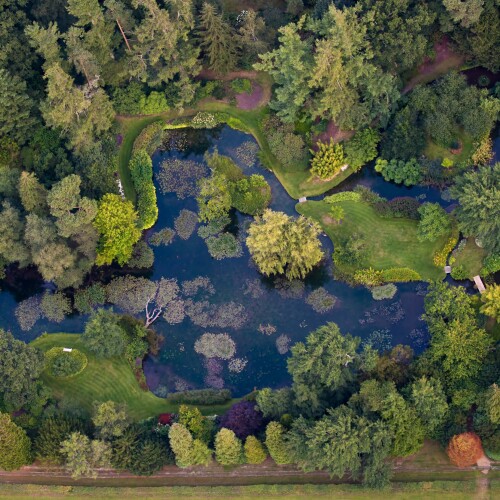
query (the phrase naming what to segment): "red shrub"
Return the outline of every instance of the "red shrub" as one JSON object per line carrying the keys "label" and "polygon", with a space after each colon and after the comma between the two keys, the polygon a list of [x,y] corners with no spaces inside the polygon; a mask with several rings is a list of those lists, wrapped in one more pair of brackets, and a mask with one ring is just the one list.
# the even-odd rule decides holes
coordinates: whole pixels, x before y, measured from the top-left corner
{"label": "red shrub", "polygon": [[474,465],[483,454],[483,450],[480,437],[475,434],[470,432],[466,432],[452,437],[447,448],[447,453],[452,463],[460,467],[465,467]]}
{"label": "red shrub", "polygon": [[171,413],[163,413],[159,415],[158,419],[158,423],[161,425],[170,425],[172,424],[174,419],[174,415]]}

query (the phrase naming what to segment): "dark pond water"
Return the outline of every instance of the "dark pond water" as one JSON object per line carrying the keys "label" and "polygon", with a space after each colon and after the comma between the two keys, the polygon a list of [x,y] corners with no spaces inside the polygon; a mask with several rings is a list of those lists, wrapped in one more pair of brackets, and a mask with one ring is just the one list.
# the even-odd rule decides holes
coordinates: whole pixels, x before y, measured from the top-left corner
{"label": "dark pond water", "polygon": [[[195,301],[206,300],[215,307],[232,302],[244,307],[236,315],[242,325],[237,328],[199,327],[186,317],[181,324],[171,325],[160,318],[153,327],[164,336],[165,341],[158,356],[145,360],[145,373],[151,389],[158,393],[210,386],[231,388],[234,395],[242,395],[254,389],[268,386],[277,387],[290,383],[286,368],[287,348],[306,337],[310,331],[329,321],[337,323],[343,333],[350,333],[372,343],[375,347],[386,348],[399,343],[409,344],[418,352],[425,346],[427,335],[425,324],[420,320],[426,286],[422,283],[398,284],[398,291],[392,300],[374,301],[370,292],[363,287],[350,287],[333,279],[331,268],[332,244],[326,237],[321,237],[326,259],[303,283],[297,285],[295,297],[290,297],[280,286],[279,280],[266,278],[260,275],[252,264],[244,243],[242,257],[217,261],[210,256],[204,241],[195,231],[189,239],[183,240],[177,236],[169,246],[154,247],[155,257],[154,269],[148,275],[151,279],[176,278],[180,284],[198,277],[208,277],[215,292],[205,297],[194,297]],[[153,157],[155,173],[166,158],[179,158],[203,161],[203,153],[216,147],[221,154],[229,156],[240,165],[246,174],[261,173],[273,189],[271,208],[295,215],[296,200],[291,199],[273,174],[258,165],[249,168],[241,162],[235,150],[245,142],[254,142],[252,137],[226,127],[211,131],[200,131],[196,137],[196,147],[191,147],[188,153],[174,150],[157,152]],[[38,322],[28,334],[20,330],[13,314],[17,301],[44,290],[42,284],[29,281],[14,290],[4,283],[0,297],[0,325],[11,330],[18,338],[28,341],[45,332],[81,332],[87,317],[74,315],[60,323]],[[348,190],[361,183],[389,199],[399,196],[417,196],[428,201],[437,201],[446,206],[450,203],[442,200],[438,190],[430,188],[408,188],[388,183],[369,166],[335,190]],[[195,341],[206,332],[228,334],[236,344],[235,362],[225,361],[207,364],[205,358],[194,350]],[[179,200],[175,194],[162,195],[157,184],[159,219],[148,235],[166,227],[172,228],[181,209],[197,210],[194,198]],[[323,314],[316,313],[306,301],[309,293],[321,286],[338,299],[334,308]],[[243,239],[245,226],[252,218],[235,212],[231,231]]]}

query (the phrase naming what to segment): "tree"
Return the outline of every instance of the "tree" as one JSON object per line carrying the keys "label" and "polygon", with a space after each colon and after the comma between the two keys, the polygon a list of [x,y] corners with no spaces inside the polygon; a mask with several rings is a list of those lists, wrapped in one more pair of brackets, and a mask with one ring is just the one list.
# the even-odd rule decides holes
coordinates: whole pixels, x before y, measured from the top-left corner
{"label": "tree", "polygon": [[343,147],[341,144],[335,144],[331,138],[329,143],[322,143],[320,140],[317,144],[317,151],[310,150],[313,155],[311,162],[311,173],[323,180],[330,179],[340,172],[341,168],[345,162]]}
{"label": "tree", "polygon": [[71,304],[69,298],[60,292],[53,293],[45,292],[43,295],[40,303],[40,307],[43,314],[49,321],[60,322],[64,320],[65,316],[71,312]]}
{"label": "tree", "polygon": [[35,173],[30,173],[23,171],[19,179],[19,195],[23,206],[26,211],[34,213],[41,216],[45,215],[47,212],[47,191],[43,185],[39,181]]}
{"label": "tree", "polygon": [[486,396],[487,400],[486,405],[489,418],[492,423],[496,424],[500,423],[500,387],[496,384],[492,384],[488,391]]}
{"label": "tree", "polygon": [[232,205],[232,199],[227,178],[223,175],[215,173],[208,178],[204,178],[199,181],[199,194],[197,199],[199,210],[198,217],[200,221],[207,222],[227,215]]}
{"label": "tree", "polygon": [[443,4],[453,21],[460,24],[464,28],[469,28],[477,23],[479,20],[483,11],[484,0],[443,0]]}
{"label": "tree", "polygon": [[346,160],[350,167],[355,171],[359,170],[364,165],[375,158],[377,155],[377,146],[380,140],[380,133],[375,129],[367,127],[356,132],[353,137],[344,144],[344,151],[346,156]]}
{"label": "tree", "polygon": [[31,25],[26,27],[25,32],[29,41],[29,45],[33,48],[43,57],[44,61],[43,67],[45,70],[53,64],[57,63],[61,64],[61,51],[58,43],[61,37],[57,23],[49,22],[47,28],[40,26],[40,24],[35,22]]}
{"label": "tree", "polygon": [[96,428],[99,438],[103,440],[110,440],[114,438],[122,436],[129,425],[129,419],[124,405],[119,405],[112,401],[108,401],[106,402],[94,405],[94,413],[92,421]]}
{"label": "tree", "polygon": [[31,442],[25,431],[14,423],[9,414],[0,412],[0,448],[2,452],[0,455],[0,469],[11,471],[31,463],[32,459],[31,450]]}
{"label": "tree", "polygon": [[480,437],[471,432],[462,433],[462,434],[454,435],[451,439],[446,450],[448,455],[448,456],[453,463],[459,467],[466,467],[475,465],[478,459],[484,454]]}
{"label": "tree", "polygon": [[192,466],[194,461],[193,454],[193,439],[189,430],[183,424],[175,423],[169,428],[169,439],[171,448],[175,455],[176,466],[183,468]]}
{"label": "tree", "polygon": [[132,452],[131,461],[129,469],[131,473],[139,475],[150,475],[160,470],[165,465],[172,463],[170,450],[167,445],[166,441],[161,437],[149,434],[144,434]]}
{"label": "tree", "polygon": [[65,440],[74,432],[85,433],[86,424],[81,420],[75,417],[62,413],[60,413],[54,416],[43,419],[39,428],[38,433],[34,441],[34,448],[37,458],[48,461],[55,464],[61,464],[63,460],[60,445]]}
{"label": "tree", "polygon": [[74,480],[83,477],[97,477],[97,473],[96,468],[105,467],[109,466],[111,458],[111,448],[107,442],[95,440],[91,440],[86,436],[78,432],[73,432],[68,439],[64,440],[61,444],[61,453],[65,458],[65,465]]}
{"label": "tree", "polygon": [[3,402],[3,406],[8,412],[39,407],[44,404],[46,400],[39,378],[44,368],[44,355],[40,350],[15,339],[10,332],[0,330],[0,374],[0,392]]}
{"label": "tree", "polygon": [[420,166],[415,158],[412,158],[408,161],[394,159],[389,161],[379,158],[378,158],[375,164],[375,170],[383,175],[385,181],[393,181],[399,184],[404,183],[405,186],[410,186],[418,184],[421,180],[422,175]]}
{"label": "tree", "polygon": [[492,252],[500,252],[500,193],[497,187],[500,182],[500,162],[492,166],[481,166],[476,170],[468,172],[458,177],[451,193],[458,199],[459,205],[455,211],[460,231],[467,236],[477,236],[484,248]]}
{"label": "tree", "polygon": [[259,55],[261,62],[254,65],[255,69],[269,72],[276,86],[274,98],[269,105],[285,123],[290,123],[294,122],[309,96],[308,80],[313,70],[313,60],[311,54],[311,41],[301,37],[300,32],[304,26],[304,18],[297,23],[291,23],[279,29],[279,47],[271,52]]}
{"label": "tree", "polygon": [[291,458],[285,439],[285,428],[279,423],[274,421],[270,421],[266,428],[265,439],[265,444],[271,457],[278,465],[291,463]]}
{"label": "tree", "polygon": [[187,428],[191,433],[193,437],[207,443],[211,440],[211,427],[207,419],[203,416],[198,408],[185,405],[180,405],[179,410],[179,423]]}
{"label": "tree", "polygon": [[445,393],[444,393],[441,382],[437,379],[424,376],[411,383],[411,402],[419,418],[424,426],[426,432],[426,436],[431,437],[433,433],[443,421],[448,411],[448,406]]}
{"label": "tree", "polygon": [[221,427],[232,430],[239,439],[243,440],[251,435],[257,434],[261,428],[263,423],[263,416],[256,406],[255,402],[247,401],[240,401],[232,406],[222,417],[220,423]]}
{"label": "tree", "polygon": [[480,310],[482,313],[497,320],[497,322],[500,322],[500,285],[490,285],[481,296],[481,300],[483,303]]}
{"label": "tree", "polygon": [[0,136],[7,136],[13,139],[20,144],[25,143],[35,122],[31,114],[33,103],[26,91],[26,82],[22,81],[18,76],[9,74],[7,70],[0,68]]}
{"label": "tree", "polygon": [[335,323],[328,323],[309,334],[305,344],[301,342],[296,343],[291,349],[292,356],[287,361],[288,370],[293,380],[293,388],[296,401],[305,411],[314,413],[325,407],[334,395],[341,397],[342,392],[353,380],[353,370],[359,361],[356,351],[359,346],[360,340],[348,334],[343,335]]}
{"label": "tree", "polygon": [[99,204],[98,211],[94,221],[94,225],[100,235],[98,250],[96,261],[97,265],[110,264],[115,260],[122,266],[131,258],[134,246],[140,238],[141,233],[137,226],[138,215],[130,201],[122,200],[119,195],[111,194],[105,194]]}
{"label": "tree", "polygon": [[82,340],[87,348],[95,355],[100,358],[108,358],[122,355],[125,351],[127,341],[125,333],[118,323],[119,317],[111,311],[104,309],[100,309],[92,314],[85,327],[85,331],[82,336]]}
{"label": "tree", "polygon": [[242,464],[244,459],[241,441],[235,436],[234,432],[228,429],[223,428],[215,435],[215,456],[218,463],[225,466]]}
{"label": "tree", "polygon": [[274,212],[270,210],[265,210],[262,216],[255,219],[248,231],[247,244],[253,259],[262,273],[268,275],[284,273],[288,279],[302,278],[320,261],[323,256],[319,239],[320,229],[317,224],[302,217],[294,219],[281,212]]}
{"label": "tree", "polygon": [[419,209],[420,219],[417,232],[417,238],[419,241],[436,240],[439,236],[447,234],[451,228],[451,222],[450,218],[444,209],[437,203],[424,203]]}
{"label": "tree", "polygon": [[252,9],[247,9],[238,16],[241,24],[238,30],[238,43],[242,51],[242,61],[248,63],[254,63],[259,54],[265,53],[268,48],[268,44],[265,38],[266,36],[266,28],[264,20]]}
{"label": "tree", "polygon": [[225,22],[217,12],[215,6],[205,1],[202,6],[199,21],[199,27],[197,32],[200,40],[200,47],[206,59],[208,60],[209,68],[219,73],[225,73],[233,69],[236,65],[238,53],[235,33],[231,26]]}
{"label": "tree", "polygon": [[20,267],[24,267],[31,262],[30,253],[23,240],[25,224],[20,212],[12,205],[5,200],[2,205],[2,209],[0,213],[0,234],[2,234],[2,238],[0,238],[0,255],[6,263],[18,262]]}
{"label": "tree", "polygon": [[284,414],[291,413],[293,409],[293,394],[290,388],[275,389],[265,388],[258,391],[256,397],[256,402],[260,410],[265,418],[280,419]]}
{"label": "tree", "polygon": [[245,441],[244,448],[245,459],[246,463],[253,464],[259,464],[263,462],[267,458],[267,454],[261,442],[254,436],[248,436]]}

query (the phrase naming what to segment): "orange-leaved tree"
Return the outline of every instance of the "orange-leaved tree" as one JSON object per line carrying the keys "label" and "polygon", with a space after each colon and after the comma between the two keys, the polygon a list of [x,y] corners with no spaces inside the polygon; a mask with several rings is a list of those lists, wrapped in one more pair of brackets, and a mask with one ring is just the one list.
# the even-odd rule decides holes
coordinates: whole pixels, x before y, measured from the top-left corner
{"label": "orange-leaved tree", "polygon": [[461,433],[463,434],[454,435],[451,439],[447,448],[447,453],[452,463],[460,467],[464,467],[474,465],[483,454],[483,450],[480,437],[476,434],[471,432]]}

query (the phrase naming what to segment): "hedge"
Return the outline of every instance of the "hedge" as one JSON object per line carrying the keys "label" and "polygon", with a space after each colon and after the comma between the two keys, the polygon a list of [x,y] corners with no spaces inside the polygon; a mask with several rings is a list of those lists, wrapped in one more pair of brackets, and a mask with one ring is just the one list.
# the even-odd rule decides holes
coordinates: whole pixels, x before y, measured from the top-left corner
{"label": "hedge", "polygon": [[230,400],[232,396],[230,390],[226,389],[202,389],[200,390],[194,390],[171,393],[168,397],[169,402],[181,404],[205,405],[218,404],[224,403]]}
{"label": "hedge", "polygon": [[155,121],[144,128],[135,140],[133,146],[133,153],[143,149],[151,156],[161,145],[165,132],[165,125],[160,121]]}
{"label": "hedge", "polygon": [[[46,369],[51,376],[66,378],[73,377],[77,375],[83,371],[87,367],[88,360],[85,354],[78,350],[73,348],[71,352],[64,352],[64,347],[54,347],[45,352],[45,363]],[[57,358],[64,356],[62,355],[72,358],[79,363],[79,368],[74,372],[70,374],[64,376],[60,375],[55,375],[53,372],[53,365]]]}
{"label": "hedge", "polygon": [[412,269],[408,268],[390,268],[382,271],[382,277],[385,282],[402,282],[417,281],[421,281],[422,279],[418,272]]}
{"label": "hedge", "polygon": [[330,204],[345,201],[361,201],[361,195],[359,192],[349,191],[345,191],[330,195],[325,197],[323,201]]}
{"label": "hedge", "polygon": [[137,195],[137,209],[139,216],[138,224],[140,229],[148,229],[154,225],[158,217],[158,209],[156,195],[156,190],[153,183],[153,170],[152,161],[146,150],[142,149],[134,152],[129,164],[132,179]]}

